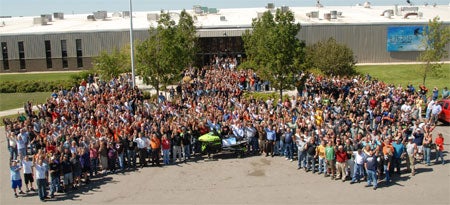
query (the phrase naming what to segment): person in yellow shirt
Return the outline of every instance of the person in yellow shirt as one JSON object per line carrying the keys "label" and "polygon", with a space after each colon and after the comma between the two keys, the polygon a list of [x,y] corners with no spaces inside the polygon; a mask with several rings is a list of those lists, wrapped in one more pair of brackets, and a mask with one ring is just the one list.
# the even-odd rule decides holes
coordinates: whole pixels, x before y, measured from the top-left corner
{"label": "person in yellow shirt", "polygon": [[317,158],[318,156],[319,161],[318,174],[324,173],[325,178],[327,175],[327,167],[325,157],[325,140],[322,139],[320,144],[316,149],[316,154],[315,158]]}

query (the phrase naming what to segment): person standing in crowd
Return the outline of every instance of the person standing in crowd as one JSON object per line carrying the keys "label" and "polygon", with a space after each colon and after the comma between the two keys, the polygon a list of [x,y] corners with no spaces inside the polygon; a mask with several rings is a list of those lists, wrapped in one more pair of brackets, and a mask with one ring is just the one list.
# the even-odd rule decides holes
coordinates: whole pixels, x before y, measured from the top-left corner
{"label": "person standing in crowd", "polygon": [[172,155],[173,159],[173,163],[175,163],[177,162],[177,158],[181,163],[181,157],[182,155],[181,150],[182,140],[180,134],[180,132],[176,131],[174,133],[173,131],[172,140],[173,151]]}
{"label": "person standing in crowd", "polygon": [[69,187],[73,184],[73,166],[69,159],[70,158],[66,155],[64,155],[61,163],[61,167],[63,175],[63,183],[64,187],[63,191],[67,193],[69,191]]}
{"label": "person standing in crowd", "polygon": [[86,148],[79,148],[80,157],[80,161],[81,165],[82,175],[84,178],[85,183],[88,184],[90,181],[88,173],[91,173],[91,165],[90,154],[87,150]]}
{"label": "person standing in crowd", "polygon": [[38,190],[38,194],[41,201],[45,201],[46,197],[47,197],[47,193],[46,189],[47,185],[48,167],[48,166],[45,162],[44,164],[42,159],[38,159],[37,161],[38,162],[34,164],[36,172],[36,177]]}
{"label": "person standing in crowd", "polygon": [[365,159],[364,162],[364,166],[366,170],[368,176],[367,180],[367,184],[366,187],[370,187],[373,183],[373,189],[376,190],[377,188],[377,180],[378,182],[377,175],[377,160],[372,150],[370,150],[368,155]]}
{"label": "person standing in crowd", "polygon": [[122,171],[122,173],[125,169],[125,154],[124,141],[125,137],[124,136],[120,136],[118,141],[115,144],[115,148],[117,152],[119,165],[120,171]]}
{"label": "person standing in crowd", "polygon": [[80,157],[77,152],[73,153],[70,159],[72,166],[73,184],[73,189],[77,190],[81,183],[81,179],[82,169],[80,161]]}
{"label": "person standing in crowd", "polygon": [[394,148],[392,164],[392,171],[394,171],[394,167],[396,169],[396,173],[400,176],[401,174],[401,165],[402,157],[405,156],[405,147],[403,143],[402,142],[402,138],[399,137],[398,136],[392,144],[393,149]]}
{"label": "person standing in crowd", "polygon": [[431,110],[431,118],[430,120],[431,124],[435,125],[437,123],[439,116],[442,111],[442,107],[441,106],[438,102],[434,102],[434,103]]}
{"label": "person standing in crowd", "polygon": [[295,140],[297,147],[297,152],[298,162],[297,169],[302,169],[300,168],[306,167],[306,163],[305,159],[306,157],[306,153],[305,149],[306,143],[304,139],[304,136],[300,134],[300,131],[299,128],[295,136],[296,140]]}
{"label": "person standing in crowd", "polygon": [[410,171],[412,176],[416,175],[415,174],[415,156],[417,155],[418,149],[416,144],[414,143],[413,142],[414,138],[415,137],[411,136],[408,138],[408,142],[406,145],[406,151],[408,156],[407,159],[407,170]]}
{"label": "person standing in crowd", "polygon": [[424,136],[422,147],[423,145],[423,150],[425,163],[429,166],[431,165],[431,145],[433,141],[432,138],[432,134],[428,132],[426,133],[425,134],[425,138]]}
{"label": "person standing in crowd", "polygon": [[147,152],[147,148],[149,144],[149,142],[147,138],[143,136],[145,135],[142,132],[138,134],[139,137],[134,140],[137,144],[138,151],[139,155],[139,159],[140,167],[143,168],[146,166],[147,162],[146,163]]}
{"label": "person standing in crowd", "polygon": [[98,173],[99,157],[97,147],[97,143],[92,143],[90,146],[89,151],[90,163],[90,176],[91,178],[95,175],[96,177]]}
{"label": "person standing in crowd", "polygon": [[105,141],[100,141],[100,147],[98,151],[99,156],[99,160],[102,171],[102,174],[106,174],[108,169],[108,151],[107,142]]}
{"label": "person standing in crowd", "polygon": [[19,166],[17,161],[12,161],[10,167],[10,175],[12,184],[12,188],[14,192],[14,196],[17,198],[18,196],[17,191],[17,187],[19,190],[19,194],[24,194],[24,192],[22,190],[22,180],[20,175],[20,171],[22,168],[23,167]]}
{"label": "person standing in crowd", "polygon": [[54,198],[54,194],[60,190],[60,175],[61,169],[59,161],[53,156],[50,159],[49,165],[50,185],[50,197],[53,198]]}
{"label": "person standing in crowd", "polygon": [[335,179],[335,174],[336,170],[335,166],[336,164],[336,160],[334,142],[332,138],[331,140],[329,140],[325,149],[325,154],[327,166],[326,172],[327,171],[331,177],[331,181]]}
{"label": "person standing in crowd", "polygon": [[161,144],[160,140],[156,135],[154,132],[152,135],[151,133],[151,138],[150,142],[152,153],[152,165],[153,167],[156,163],[156,166],[160,166],[160,160]]}
{"label": "person standing in crowd", "polygon": [[352,179],[350,183],[352,184],[356,182],[360,183],[359,182],[364,175],[364,163],[365,155],[361,148],[358,148],[357,151],[353,152],[354,157],[355,161],[353,174]]}
{"label": "person standing in crowd", "polygon": [[442,99],[446,99],[449,98],[450,94],[450,92],[447,87],[444,87],[443,91],[442,89]]}
{"label": "person standing in crowd", "polygon": [[127,164],[128,168],[136,169],[136,154],[137,144],[135,140],[134,142],[133,136],[137,136],[135,135],[129,135],[126,141],[127,147],[126,145],[127,153]]}
{"label": "person standing in crowd", "polygon": [[163,155],[163,161],[164,165],[169,165],[170,163],[170,143],[169,139],[168,139],[166,134],[165,133],[162,137],[161,143],[162,147]]}
{"label": "person standing in crowd", "polygon": [[291,128],[286,128],[286,130],[284,134],[284,140],[285,154],[286,160],[293,161],[293,134]]}
{"label": "person standing in crowd", "polygon": [[306,144],[305,149],[307,153],[306,160],[307,166],[306,164],[305,171],[313,170],[312,171],[314,174],[315,172],[315,166],[316,150],[315,137],[311,137],[308,143]]}
{"label": "person standing in crowd", "polygon": [[273,125],[270,129],[270,126],[268,126],[264,129],[266,133],[266,143],[265,147],[266,149],[265,154],[266,152],[266,157],[270,155],[268,154],[270,154],[272,158],[274,155],[274,148],[276,137],[276,127],[274,126]]}
{"label": "person standing in crowd", "polygon": [[414,145],[415,143],[417,147],[417,155],[419,162],[422,162],[423,160],[423,147],[424,135],[421,128],[416,128],[414,132],[412,134],[414,138],[413,141]]}
{"label": "person standing in crowd", "polygon": [[339,144],[338,149],[336,152],[336,157],[337,171],[337,175],[336,180],[337,180],[341,179],[343,183],[346,179],[346,171],[347,173],[346,167],[348,159],[347,153],[344,149],[344,146]]}
{"label": "person standing in crowd", "polygon": [[190,132],[187,131],[185,127],[182,128],[182,133],[180,134],[182,143],[182,149],[184,162],[186,162],[189,158],[190,160],[191,151],[190,146],[191,148],[191,140],[192,136],[191,136]]}
{"label": "person standing in crowd", "polygon": [[110,171],[110,173],[115,174],[116,170],[116,165],[118,156],[117,154],[117,150],[116,150],[114,145],[110,142],[109,144],[108,142],[107,149],[108,163],[108,167]]}
{"label": "person standing in crowd", "polygon": [[383,171],[385,175],[385,181],[386,183],[390,183],[390,173],[391,167],[392,155],[393,155],[391,150],[389,148],[385,154],[383,151]]}
{"label": "person standing in crowd", "polygon": [[[28,193],[31,189],[31,191],[35,191],[35,189],[33,187],[34,178],[33,177],[33,162],[28,160],[30,159],[27,157],[23,157],[24,161],[22,161],[22,165],[24,174],[24,179],[25,183],[26,193]],[[30,185],[30,189],[29,187],[28,185]]]}
{"label": "person standing in crowd", "polygon": [[244,135],[247,140],[247,152],[252,154],[256,154],[257,148],[257,138],[256,140],[257,131],[253,124],[250,121],[246,127],[244,127]]}
{"label": "person standing in crowd", "polygon": [[326,160],[326,150],[325,152],[326,146],[326,141],[324,140],[323,139],[320,143],[320,145],[316,147],[315,158],[318,158],[318,174],[324,173],[324,177],[327,177],[328,175],[327,165]]}
{"label": "person standing in crowd", "polygon": [[437,164],[440,157],[442,165],[446,164],[443,156],[444,144],[444,140],[443,135],[442,133],[438,133],[438,135],[436,139],[435,140],[437,154],[436,155],[436,159],[435,164]]}

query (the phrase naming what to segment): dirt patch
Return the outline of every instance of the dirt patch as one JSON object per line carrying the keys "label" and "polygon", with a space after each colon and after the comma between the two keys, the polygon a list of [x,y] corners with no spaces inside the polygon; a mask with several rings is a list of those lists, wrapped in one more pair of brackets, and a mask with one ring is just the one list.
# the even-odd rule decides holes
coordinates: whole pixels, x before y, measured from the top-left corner
{"label": "dirt patch", "polygon": [[265,171],[263,170],[255,170],[247,174],[250,176],[255,176],[260,177],[261,176],[265,176]]}

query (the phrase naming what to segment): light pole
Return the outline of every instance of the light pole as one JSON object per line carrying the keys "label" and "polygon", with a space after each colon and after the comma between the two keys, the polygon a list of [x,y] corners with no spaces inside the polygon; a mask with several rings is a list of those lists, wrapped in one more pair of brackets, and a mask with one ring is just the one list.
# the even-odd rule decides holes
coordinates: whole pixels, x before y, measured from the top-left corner
{"label": "light pole", "polygon": [[132,79],[132,83],[133,87],[136,86],[135,77],[134,59],[134,50],[133,33],[133,22],[132,5],[132,0],[129,0],[130,18],[130,47],[131,63]]}

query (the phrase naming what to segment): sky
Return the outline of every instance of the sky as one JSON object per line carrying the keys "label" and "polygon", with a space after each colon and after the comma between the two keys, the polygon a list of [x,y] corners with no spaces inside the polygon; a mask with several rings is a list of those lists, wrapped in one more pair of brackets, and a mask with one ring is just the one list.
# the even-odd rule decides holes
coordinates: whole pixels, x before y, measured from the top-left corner
{"label": "sky", "polygon": [[[0,16],[36,16],[42,14],[51,14],[55,12],[62,12],[66,14],[85,14],[100,10],[105,10],[109,12],[115,12],[129,10],[129,4],[130,0],[0,0]],[[276,4],[274,6],[280,6],[284,5],[293,7],[310,6],[314,6],[317,0],[132,0],[133,11],[157,11],[162,9],[167,10],[171,10],[192,9],[193,5],[200,5],[219,9],[230,8],[239,8],[262,7],[266,6],[268,2]],[[366,0],[320,0],[320,3],[325,6],[352,6],[358,3],[363,4]],[[397,4],[402,5],[406,5],[406,0],[369,0],[373,6],[387,6]],[[426,2],[430,4],[436,3],[442,5],[449,5],[450,0],[409,0],[416,5],[422,5]]]}

